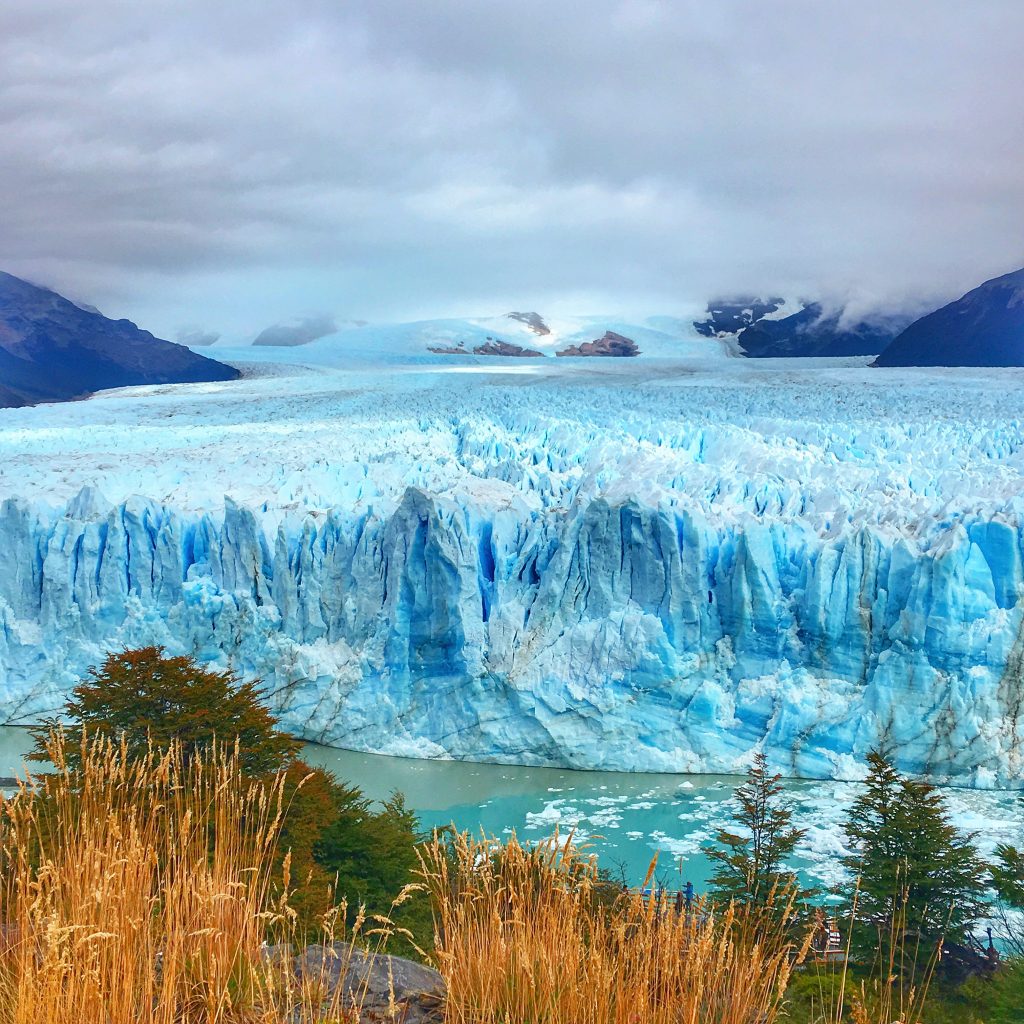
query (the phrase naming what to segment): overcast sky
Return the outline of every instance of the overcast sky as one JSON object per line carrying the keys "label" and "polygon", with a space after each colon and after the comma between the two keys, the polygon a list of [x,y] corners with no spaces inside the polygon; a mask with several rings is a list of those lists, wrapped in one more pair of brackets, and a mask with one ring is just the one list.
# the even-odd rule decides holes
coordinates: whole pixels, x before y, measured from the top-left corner
{"label": "overcast sky", "polygon": [[986,278],[1024,265],[1024,8],[1023,0],[701,0],[505,0],[280,0],[1,0],[0,5],[0,268],[45,283],[172,338],[180,331],[247,341],[271,324],[330,318],[390,319],[523,310],[674,313],[737,290],[894,304],[956,295]]}

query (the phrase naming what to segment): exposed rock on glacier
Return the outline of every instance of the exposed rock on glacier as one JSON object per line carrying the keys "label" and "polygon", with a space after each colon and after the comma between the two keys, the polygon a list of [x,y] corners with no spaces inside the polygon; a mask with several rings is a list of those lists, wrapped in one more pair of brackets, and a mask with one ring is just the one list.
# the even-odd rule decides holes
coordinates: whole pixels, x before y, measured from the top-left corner
{"label": "exposed rock on glacier", "polygon": [[321,373],[247,381],[204,397],[195,390],[78,403],[44,419],[41,409],[8,411],[0,426],[0,590],[0,709],[6,722],[25,722],[53,710],[83,671],[113,646],[158,643],[263,679],[287,726],[310,740],[384,752],[628,770],[732,772],[763,747],[775,765],[797,775],[849,777],[868,748],[887,743],[902,768],[977,785],[1020,784],[1024,751],[1022,586],[1024,445],[1020,423],[1005,408],[1005,379],[895,376],[884,384],[869,370],[740,369],[736,378],[616,360],[576,385],[555,374],[562,360],[528,377],[424,373],[390,376]]}
{"label": "exposed rock on glacier", "polygon": [[699,335],[709,338],[718,338],[737,334],[769,315],[778,313],[786,304],[782,297],[762,298],[745,296],[714,299],[707,304],[706,310],[707,318],[702,321],[693,321],[693,327]]}
{"label": "exposed rock on glacier", "polygon": [[641,353],[634,340],[610,330],[601,337],[592,341],[570,346],[555,353],[561,357],[634,357]]}

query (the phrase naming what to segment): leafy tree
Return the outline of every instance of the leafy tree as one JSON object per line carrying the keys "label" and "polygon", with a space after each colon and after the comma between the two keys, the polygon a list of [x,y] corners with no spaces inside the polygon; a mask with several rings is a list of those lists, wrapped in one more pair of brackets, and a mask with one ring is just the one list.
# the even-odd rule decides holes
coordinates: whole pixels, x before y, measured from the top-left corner
{"label": "leafy tree", "polygon": [[792,809],[782,797],[781,774],[769,775],[766,757],[759,752],[748,771],[746,781],[738,787],[735,796],[741,806],[733,818],[743,831],[719,830],[715,838],[717,846],[705,847],[705,854],[717,865],[710,884],[722,897],[742,905],[769,906],[781,892],[792,893],[796,888],[796,874],[784,864],[806,832],[792,826]]}
{"label": "leafy tree", "polygon": [[916,949],[929,957],[942,939],[961,941],[982,912],[982,900],[986,885],[986,870],[973,846],[974,834],[961,835],[949,819],[944,800],[934,786],[902,777],[880,751],[872,751],[867,757],[870,772],[863,791],[849,811],[843,828],[848,842],[855,852],[843,859],[847,868],[860,879],[856,892],[843,892],[853,927],[853,947],[862,953],[881,952],[884,964],[895,947],[911,958]]}
{"label": "leafy tree", "polygon": [[[418,863],[414,845],[420,840],[416,818],[397,793],[377,812],[359,790],[336,779],[331,773],[299,760],[300,743],[277,729],[277,720],[261,701],[257,684],[241,682],[230,673],[207,670],[190,657],[165,657],[162,647],[151,647],[112,654],[73,690],[62,715],[67,754],[72,764],[84,736],[108,735],[124,739],[130,757],[180,743],[186,757],[216,741],[238,744],[241,769],[257,782],[284,770],[284,816],[278,850],[278,880],[283,880],[284,861],[289,860],[292,907],[298,912],[301,925],[311,930],[330,904],[331,894],[347,897],[353,917],[360,903],[371,913],[386,914]],[[402,908],[402,924],[412,929],[421,945],[428,942],[432,928],[429,910],[421,900],[412,900]],[[34,731],[34,760],[46,761],[50,733],[59,723],[55,720]]]}
{"label": "leafy tree", "polygon": [[[253,777],[275,772],[296,758],[301,745],[277,728],[277,720],[261,701],[256,684],[241,682],[229,672],[217,672],[199,666],[191,656],[165,657],[163,648],[155,646],[109,654],[99,669],[91,669],[87,678],[75,686],[64,710],[68,755],[75,756],[83,734],[125,736],[130,757],[144,754],[149,744],[161,750],[180,742],[186,758],[217,740],[229,744],[238,741],[242,768]],[[33,732],[36,746],[31,756],[36,760],[47,760],[46,746],[50,732],[60,723],[52,720]]]}

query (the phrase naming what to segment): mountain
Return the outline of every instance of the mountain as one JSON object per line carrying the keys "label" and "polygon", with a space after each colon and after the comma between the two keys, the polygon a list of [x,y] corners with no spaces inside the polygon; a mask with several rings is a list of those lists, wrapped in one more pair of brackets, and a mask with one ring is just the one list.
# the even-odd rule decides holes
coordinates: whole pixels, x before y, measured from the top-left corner
{"label": "mountain", "polygon": [[604,357],[682,358],[725,359],[723,346],[695,336],[689,322],[666,316],[630,319],[614,316],[542,316],[535,312],[517,312],[491,317],[454,317],[402,323],[381,323],[356,326],[342,324],[335,333],[322,337],[303,347],[303,361],[350,365],[414,359],[432,362],[461,357],[494,361],[507,358]]}
{"label": "mountain", "polygon": [[826,313],[823,305],[814,301],[798,312],[780,319],[762,319],[741,331],[738,338],[740,349],[749,357],[784,357],[853,356],[873,355],[883,351],[909,321],[909,317],[894,315],[878,315],[844,323],[842,309]]}
{"label": "mountain", "polygon": [[776,313],[785,306],[785,300],[778,297],[765,299],[750,297],[733,297],[735,298],[711,300],[707,307],[708,318],[703,321],[694,321],[693,326],[697,333],[703,337],[714,338],[736,334],[767,316]]}
{"label": "mountain", "polygon": [[130,385],[232,380],[241,376],[236,369],[204,357],[180,345],[161,340],[127,320],[111,320],[92,310],[78,305],[52,291],[0,271],[0,407],[13,407],[77,398],[96,391]]}
{"label": "mountain", "polygon": [[882,353],[871,365],[883,367],[910,366],[1024,366],[1024,268],[984,283],[955,301],[911,323]]}

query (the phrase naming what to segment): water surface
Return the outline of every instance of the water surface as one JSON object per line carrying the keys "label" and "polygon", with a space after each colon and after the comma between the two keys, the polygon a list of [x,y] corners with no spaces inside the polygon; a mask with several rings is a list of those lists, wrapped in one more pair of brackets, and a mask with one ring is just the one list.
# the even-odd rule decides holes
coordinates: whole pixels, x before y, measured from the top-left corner
{"label": "water surface", "polygon": [[[633,885],[641,882],[655,853],[659,854],[658,878],[675,889],[688,879],[701,891],[711,868],[702,851],[719,827],[728,824],[735,806],[732,792],[741,779],[729,776],[589,772],[451,761],[405,759],[310,745],[305,748],[305,759],[358,786],[373,800],[382,800],[400,790],[426,829],[450,824],[504,838],[514,830],[521,839],[533,842],[550,836],[557,827],[562,835],[574,830],[575,838],[598,854],[601,865]],[[855,783],[787,779],[784,790],[794,806],[796,824],[808,831],[795,862],[807,884],[829,887],[843,880],[841,819],[861,788]],[[976,833],[981,853],[988,855],[998,842],[1024,843],[1024,806],[1015,792],[944,789],[944,794],[957,825]],[[23,773],[23,757],[32,744],[26,730],[0,727],[0,776]]]}

